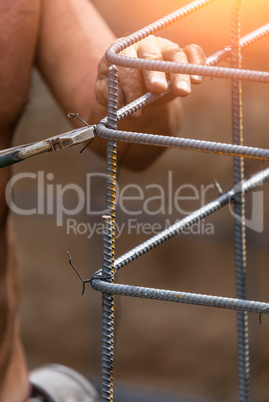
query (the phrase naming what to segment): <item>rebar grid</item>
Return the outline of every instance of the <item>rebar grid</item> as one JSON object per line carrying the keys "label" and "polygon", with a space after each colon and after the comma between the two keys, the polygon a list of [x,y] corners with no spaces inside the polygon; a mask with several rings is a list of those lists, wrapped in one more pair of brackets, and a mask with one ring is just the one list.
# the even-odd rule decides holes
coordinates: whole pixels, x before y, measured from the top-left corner
{"label": "rebar grid", "polygon": [[[193,2],[114,44],[106,51],[107,59],[113,64],[126,67],[176,73],[193,74],[211,77],[232,79],[232,89],[233,144],[228,144],[170,137],[150,134],[119,131],[116,127],[116,122],[159,98],[161,96],[148,93],[117,112],[117,85],[115,81],[116,73],[113,66],[109,79],[109,91],[108,118],[100,122],[95,129],[98,135],[108,140],[108,160],[107,205],[108,215],[105,219],[104,248],[103,268],[95,273],[91,280],[92,287],[103,293],[103,300],[107,297],[108,307],[103,305],[103,332],[108,332],[109,342],[103,342],[102,357],[103,364],[102,377],[102,401],[113,400],[113,307],[112,298],[114,294],[229,309],[236,310],[238,319],[238,345],[239,397],[240,401],[249,401],[249,361],[247,312],[264,313],[269,315],[269,303],[246,300],[246,254],[245,231],[245,193],[258,186],[269,179],[269,168],[258,173],[249,179],[244,181],[244,170],[243,157],[269,160],[269,150],[243,146],[241,80],[265,83],[269,82],[269,72],[241,70],[241,48],[248,46],[269,33],[269,23],[240,39],[240,9],[242,0],[232,0],[231,27],[231,44],[207,59],[207,65],[203,66],[123,57],[118,54],[123,49],[206,6],[216,0],[199,0]],[[116,160],[116,141],[122,141],[201,151],[234,156],[234,187],[206,205],[181,220],[123,255],[114,261],[115,236],[114,232],[115,218],[115,198]],[[235,216],[240,217],[235,220],[235,241],[237,297],[231,298],[133,286],[113,283],[114,274],[116,270],[128,264],[200,220],[215,212],[232,201],[235,205]],[[231,56],[231,68],[215,67],[215,65],[228,56]],[[110,346],[104,347],[104,343]]]}

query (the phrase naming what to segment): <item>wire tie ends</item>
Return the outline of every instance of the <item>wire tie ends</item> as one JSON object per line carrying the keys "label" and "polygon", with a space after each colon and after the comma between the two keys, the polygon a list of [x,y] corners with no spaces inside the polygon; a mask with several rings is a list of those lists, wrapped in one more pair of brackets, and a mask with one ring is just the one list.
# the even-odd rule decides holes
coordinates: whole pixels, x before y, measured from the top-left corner
{"label": "wire tie ends", "polygon": [[77,114],[79,113],[70,113],[67,115],[69,119],[77,118],[79,120],[84,124],[89,127],[91,127],[91,125],[90,125],[83,119]]}
{"label": "wire tie ends", "polygon": [[267,307],[263,308],[259,313],[259,320],[260,324],[262,324],[262,320],[261,317],[263,313],[269,313],[269,308]]}
{"label": "wire tie ends", "polygon": [[[89,127],[93,127],[92,126],[88,124],[85,120],[78,115],[78,113],[70,113],[67,115],[69,119],[77,118],[78,119],[84,124]],[[81,154],[90,144],[91,144],[94,139],[93,137],[80,151]]]}
{"label": "wire tie ends", "polygon": [[67,251],[67,254],[69,258],[69,263],[76,273],[81,281],[82,281],[83,285],[81,296],[84,294],[85,290],[85,285],[86,283],[90,283],[91,281],[91,279],[83,279],[76,267],[73,265],[72,260],[71,254]]}
{"label": "wire tie ends", "polygon": [[218,181],[216,180],[218,179],[214,179],[214,182],[215,186],[217,189],[220,195],[224,194],[223,193],[223,191]]}
{"label": "wire tie ends", "polygon": [[92,281],[96,280],[103,281],[108,283],[111,282],[112,277],[109,275],[107,275],[103,276],[100,270],[94,273],[89,281],[91,284],[92,282]]}

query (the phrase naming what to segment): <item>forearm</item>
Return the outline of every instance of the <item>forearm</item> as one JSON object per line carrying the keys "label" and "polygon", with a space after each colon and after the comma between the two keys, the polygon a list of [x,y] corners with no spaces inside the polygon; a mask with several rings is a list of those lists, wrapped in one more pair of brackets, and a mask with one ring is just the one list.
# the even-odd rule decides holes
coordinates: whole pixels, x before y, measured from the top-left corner
{"label": "forearm", "polygon": [[1,253],[0,262],[0,314],[1,318],[0,329],[0,401],[7,401],[22,400],[22,398],[26,398],[28,389],[27,369],[21,346],[18,325],[18,312],[20,296],[20,278],[15,254],[13,233],[11,233],[11,225],[7,223],[6,216],[6,212],[4,217],[1,213],[0,244],[0,249]]}
{"label": "forearm", "polygon": [[88,0],[43,0],[40,25],[40,31],[36,57],[36,63],[49,87],[61,106],[65,114],[72,112],[76,112],[85,117],[89,115],[92,109],[95,96],[94,91],[98,63],[106,50],[115,39],[113,34],[92,5]]}

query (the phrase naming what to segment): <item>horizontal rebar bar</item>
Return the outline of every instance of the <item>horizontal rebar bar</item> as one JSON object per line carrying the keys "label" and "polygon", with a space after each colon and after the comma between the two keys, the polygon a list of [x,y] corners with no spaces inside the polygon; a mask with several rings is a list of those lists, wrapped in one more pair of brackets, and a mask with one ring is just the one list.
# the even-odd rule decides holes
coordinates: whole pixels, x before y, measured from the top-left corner
{"label": "horizontal rebar bar", "polygon": [[140,59],[116,55],[117,59],[113,57],[109,57],[109,61],[119,66],[156,71],[160,71],[168,73],[177,73],[202,76],[214,78],[231,79],[265,83],[269,83],[269,73],[267,72],[242,69],[236,69],[232,68],[208,66],[192,64],[169,62],[171,61],[155,61],[147,59]]}
{"label": "horizontal rebar bar", "polygon": [[166,147],[197,151],[232,156],[236,156],[259,159],[269,160],[269,150],[261,148],[243,146],[224,143],[184,138],[153,134],[132,132],[127,131],[113,130],[109,129],[102,123],[97,123],[96,130],[98,136],[108,139],[113,139],[119,141]]}
{"label": "horizontal rebar bar", "polygon": [[211,307],[215,307],[240,311],[269,314],[269,303],[232,298],[200,294],[153,288],[109,283],[99,278],[93,278],[91,282],[93,288],[98,291],[108,293],[119,295],[166,301],[197,305]]}

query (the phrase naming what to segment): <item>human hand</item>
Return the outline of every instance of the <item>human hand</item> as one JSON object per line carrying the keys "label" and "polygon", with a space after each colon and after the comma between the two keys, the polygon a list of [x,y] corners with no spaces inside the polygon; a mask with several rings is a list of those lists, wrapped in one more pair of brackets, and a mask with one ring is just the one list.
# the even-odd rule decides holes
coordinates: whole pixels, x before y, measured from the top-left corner
{"label": "human hand", "polygon": [[[168,84],[168,78],[171,82],[172,93],[164,100],[170,101],[174,98],[187,96],[191,91],[191,84],[198,84],[202,81],[202,77],[194,75],[192,76],[181,74],[167,74],[162,72],[119,67],[119,106],[123,106],[138,98],[146,92],[151,91],[157,94],[165,92]],[[122,51],[120,54],[127,57],[140,58],[169,61],[181,63],[199,64],[204,65],[206,62],[206,57],[201,47],[197,45],[189,45],[182,49],[176,44],[167,39],[151,35],[146,38]],[[110,64],[104,56],[101,60],[98,67],[98,74],[96,82],[96,97],[98,102],[103,106],[107,106],[108,88],[108,69]],[[136,111],[135,116],[140,115]]]}

